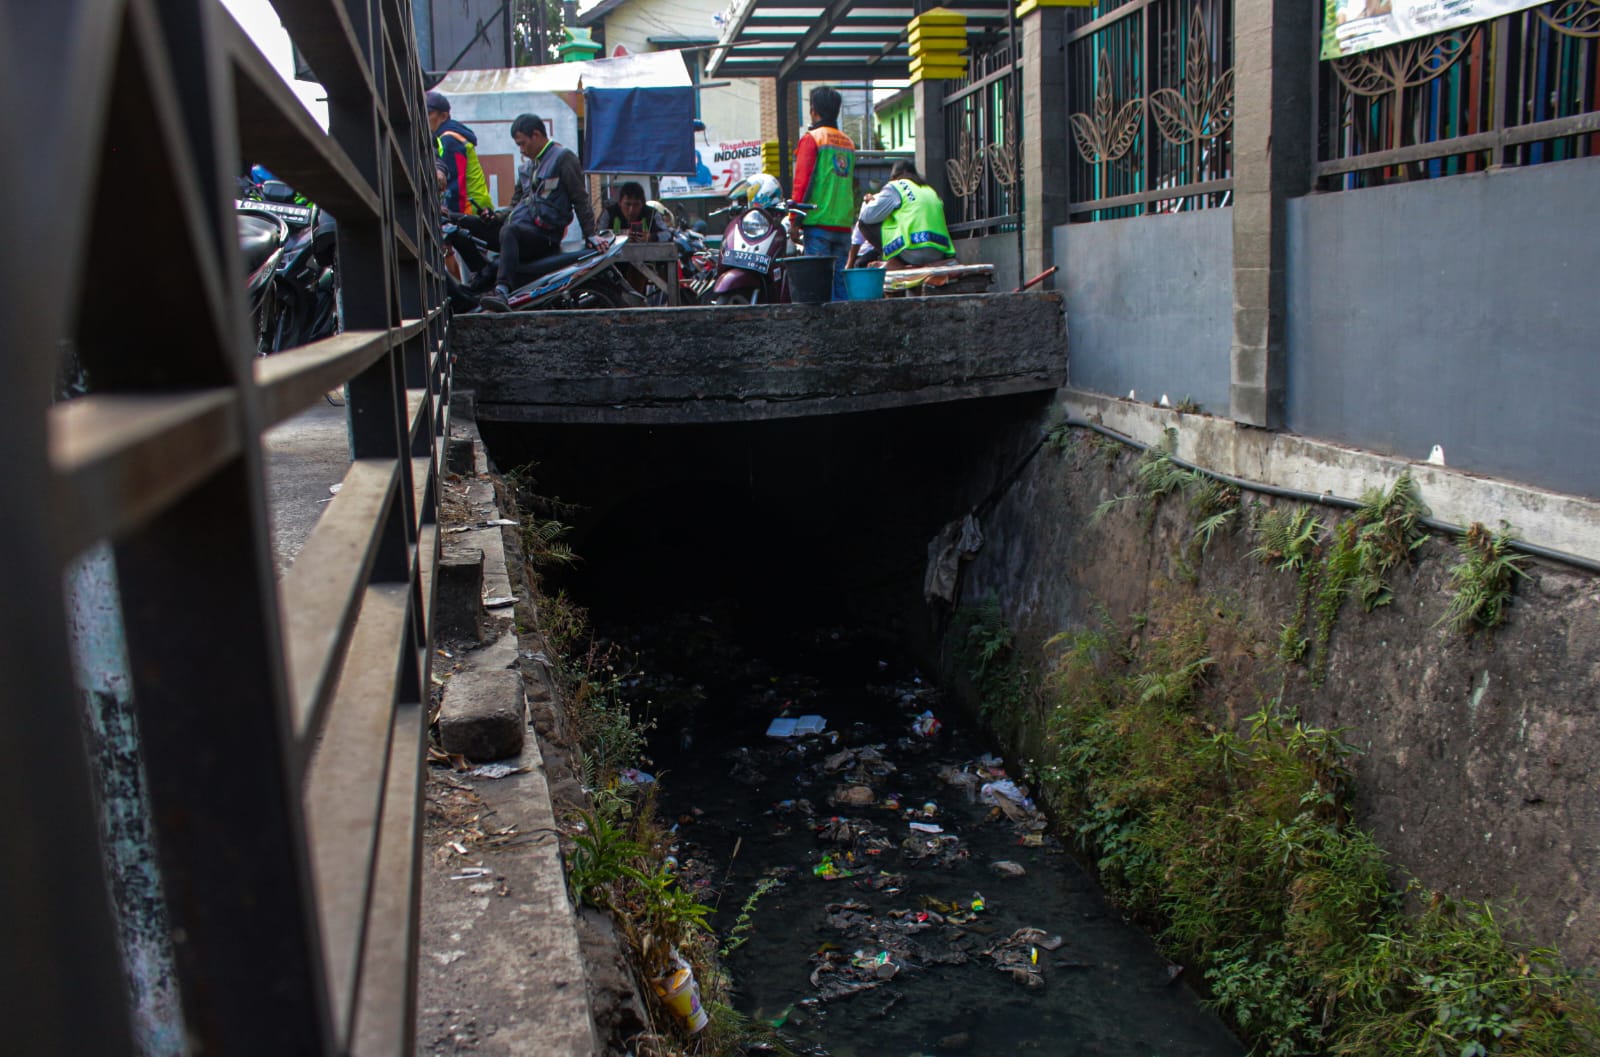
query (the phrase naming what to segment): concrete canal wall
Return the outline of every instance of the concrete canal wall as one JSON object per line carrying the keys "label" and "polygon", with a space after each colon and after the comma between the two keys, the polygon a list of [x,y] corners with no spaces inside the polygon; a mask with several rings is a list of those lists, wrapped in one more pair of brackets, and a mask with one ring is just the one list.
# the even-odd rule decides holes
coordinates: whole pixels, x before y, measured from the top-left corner
{"label": "concrete canal wall", "polygon": [[[985,543],[966,569],[960,599],[969,605],[993,590],[1029,661],[1047,656],[1046,641],[1059,631],[1099,627],[1105,613],[1123,630],[1199,597],[1239,632],[1226,636],[1234,655],[1218,656],[1204,696],[1220,722],[1235,723],[1278,696],[1309,724],[1340,728],[1361,753],[1356,765],[1358,823],[1373,832],[1394,866],[1453,896],[1515,904],[1513,934],[1558,947],[1572,964],[1600,966],[1600,791],[1591,780],[1593,759],[1600,751],[1600,577],[1563,563],[1529,559],[1505,627],[1467,638],[1438,625],[1448,605],[1449,568],[1460,560],[1454,540],[1436,533],[1393,578],[1394,602],[1371,613],[1348,601],[1333,628],[1325,684],[1315,688],[1305,666],[1277,661],[1279,630],[1294,613],[1298,578],[1249,556],[1256,543],[1247,530],[1221,534],[1197,559],[1186,545],[1194,526],[1181,498],[1167,500],[1148,523],[1139,502],[1124,503],[1097,522],[1096,505],[1136,490],[1137,451],[1079,429],[1065,456],[1045,446],[980,519]],[[1407,464],[1280,435],[1065,391],[1056,408],[1016,427],[993,461],[1014,466],[1062,414],[1142,424],[1151,441],[1168,425],[1178,430],[1180,452],[1217,461],[1225,445],[1233,445],[1231,471],[1260,480],[1288,475],[1312,492],[1390,485]],[[1595,504],[1418,466],[1423,500],[1463,521],[1509,518],[1527,537],[1594,546]],[[1004,717],[1024,730],[1011,747],[1022,758],[1039,751],[1040,714]],[[1329,523],[1345,511],[1314,504],[1311,511]],[[1245,494],[1270,505],[1289,501]]]}

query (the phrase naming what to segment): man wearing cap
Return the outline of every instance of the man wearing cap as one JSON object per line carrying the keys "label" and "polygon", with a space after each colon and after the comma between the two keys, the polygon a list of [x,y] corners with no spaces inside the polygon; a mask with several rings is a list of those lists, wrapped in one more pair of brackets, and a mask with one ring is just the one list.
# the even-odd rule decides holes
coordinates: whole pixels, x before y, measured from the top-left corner
{"label": "man wearing cap", "polygon": [[425,98],[428,121],[433,132],[439,159],[444,162],[446,184],[442,197],[443,210],[453,214],[485,214],[493,212],[494,207],[476,150],[477,136],[469,127],[451,118],[449,99],[438,91],[428,91]]}

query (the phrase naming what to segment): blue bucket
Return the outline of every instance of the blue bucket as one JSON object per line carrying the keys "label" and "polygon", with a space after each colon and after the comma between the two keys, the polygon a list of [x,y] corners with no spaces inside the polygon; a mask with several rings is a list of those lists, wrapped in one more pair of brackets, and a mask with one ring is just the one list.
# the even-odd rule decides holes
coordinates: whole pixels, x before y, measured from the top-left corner
{"label": "blue bucket", "polygon": [[854,301],[882,299],[884,290],[885,270],[881,268],[852,268],[843,272],[847,300]]}

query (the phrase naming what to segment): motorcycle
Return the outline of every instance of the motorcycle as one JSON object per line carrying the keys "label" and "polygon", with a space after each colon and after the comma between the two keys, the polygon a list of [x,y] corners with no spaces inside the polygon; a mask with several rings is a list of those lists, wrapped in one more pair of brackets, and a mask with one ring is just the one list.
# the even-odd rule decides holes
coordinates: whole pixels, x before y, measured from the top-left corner
{"label": "motorcycle", "polygon": [[516,278],[525,283],[508,294],[507,303],[511,311],[638,307],[645,303],[644,298],[632,288],[618,266],[627,239],[614,239],[599,249],[588,249],[541,258],[519,267]]}
{"label": "motorcycle", "polygon": [[338,331],[336,266],[337,232],[334,220],[311,203],[298,199],[293,190],[279,180],[241,180],[241,197],[235,201],[239,243],[249,269],[246,287],[259,355],[265,355],[330,336]]}
{"label": "motorcycle", "polygon": [[687,221],[680,221],[678,227],[674,230],[672,240],[679,250],[680,302],[685,305],[699,305],[711,290],[716,276],[717,266],[717,255],[708,248],[704,236],[688,227]]}
{"label": "motorcycle", "polygon": [[722,240],[718,270],[704,301],[712,305],[769,303],[789,300],[781,260],[789,254],[789,217],[795,214],[804,215],[813,206],[786,200],[775,206],[748,205],[735,202],[709,216],[730,215]]}
{"label": "motorcycle", "polygon": [[[605,308],[635,307],[645,303],[644,297],[632,289],[616,265],[626,239],[618,239],[599,250],[586,248],[577,251],[560,253],[520,263],[512,280],[516,286],[506,299],[511,310]],[[450,297],[458,310],[465,312],[478,309],[477,296],[493,288],[495,282],[499,226],[502,221],[488,216],[446,215],[441,231],[446,243],[461,252],[470,269],[473,261],[484,261],[475,273],[450,284]]]}

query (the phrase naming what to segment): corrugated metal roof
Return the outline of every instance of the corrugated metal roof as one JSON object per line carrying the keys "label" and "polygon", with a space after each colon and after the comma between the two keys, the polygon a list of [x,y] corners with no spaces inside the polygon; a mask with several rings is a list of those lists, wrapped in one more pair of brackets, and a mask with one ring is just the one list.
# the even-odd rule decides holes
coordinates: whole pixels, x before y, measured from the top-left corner
{"label": "corrugated metal roof", "polygon": [[[907,25],[919,11],[919,3],[888,0],[834,0],[826,5],[808,6],[792,0],[733,0],[718,47],[709,54],[708,75],[722,77],[777,77],[793,80],[890,80],[907,78],[910,60],[906,45]],[[1008,0],[955,0],[939,6],[966,15],[969,39],[1005,29]],[[925,10],[933,5],[922,3],[920,9]]]}

